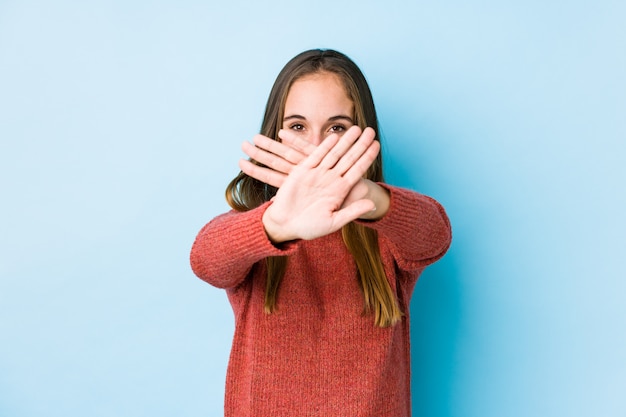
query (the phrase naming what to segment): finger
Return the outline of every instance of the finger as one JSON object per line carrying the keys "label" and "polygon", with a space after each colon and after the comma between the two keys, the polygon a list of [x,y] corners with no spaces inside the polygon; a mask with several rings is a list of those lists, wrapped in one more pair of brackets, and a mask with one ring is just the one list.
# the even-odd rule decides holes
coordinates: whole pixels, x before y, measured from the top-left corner
{"label": "finger", "polygon": [[336,145],[331,148],[319,166],[329,169],[333,168],[337,163],[350,149],[359,139],[361,134],[361,129],[357,126],[353,126],[343,134]]}
{"label": "finger", "polygon": [[333,134],[325,138],[322,142],[307,158],[302,161],[301,165],[307,168],[313,168],[317,167],[324,158],[329,152],[337,143],[340,139],[338,135]]}
{"label": "finger", "polygon": [[376,134],[374,130],[370,128],[366,128],[355,143],[350,148],[339,160],[333,169],[337,171],[341,175],[345,174],[362,156],[368,149],[373,142]]}
{"label": "finger", "polygon": [[282,143],[303,154],[308,156],[317,148],[314,144],[304,139],[295,132],[285,129],[281,129],[278,134],[278,136],[282,141]]}
{"label": "finger", "polygon": [[242,151],[252,159],[276,171],[286,174],[290,172],[294,165],[279,156],[259,148],[247,142],[242,142]]}
{"label": "finger", "polygon": [[309,154],[304,154],[292,147],[275,140],[262,135],[254,135],[253,141],[256,146],[265,150],[271,153],[279,156],[293,164],[297,164]]}
{"label": "finger", "polygon": [[335,223],[341,228],[346,224],[357,219],[370,212],[376,209],[374,202],[370,200],[366,199],[361,199],[363,200],[358,200],[343,208],[335,212],[334,217]]}
{"label": "finger", "polygon": [[355,183],[359,181],[364,175],[372,164],[376,159],[380,151],[380,143],[377,141],[373,141],[368,148],[354,164],[347,170],[343,176],[349,183]]}
{"label": "finger", "polygon": [[239,166],[242,171],[249,176],[274,187],[279,188],[281,187],[286,177],[286,175],[279,172],[266,167],[262,167],[251,162],[243,159],[239,160]]}

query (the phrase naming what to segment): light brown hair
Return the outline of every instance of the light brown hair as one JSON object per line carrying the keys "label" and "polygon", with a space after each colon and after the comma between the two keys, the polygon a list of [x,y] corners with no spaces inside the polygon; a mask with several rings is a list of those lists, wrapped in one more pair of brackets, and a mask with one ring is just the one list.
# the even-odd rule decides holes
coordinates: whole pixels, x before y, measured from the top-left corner
{"label": "light brown hair", "polygon": [[[354,104],[354,123],[362,129],[369,126],[379,133],[376,113],[370,89],[364,76],[356,64],[344,54],[333,50],[316,49],[303,52],[290,60],[280,72],[269,95],[261,128],[261,134],[279,141],[278,133],[281,128],[287,96],[291,87],[295,81],[307,75],[323,72],[335,73],[342,81],[348,95]],[[342,228],[343,239],[357,266],[364,297],[364,313],[373,313],[375,324],[381,327],[385,327],[395,324],[402,316],[396,297],[388,281],[382,265],[376,230],[351,222]],[[232,208],[239,211],[246,211],[259,206],[273,197],[278,190],[241,172],[230,183],[226,190],[226,199]],[[265,298],[265,309],[269,314],[275,310],[278,290],[286,269],[288,257],[270,257],[266,259],[267,275]],[[366,178],[376,182],[383,182],[382,157],[380,152],[366,173]]]}

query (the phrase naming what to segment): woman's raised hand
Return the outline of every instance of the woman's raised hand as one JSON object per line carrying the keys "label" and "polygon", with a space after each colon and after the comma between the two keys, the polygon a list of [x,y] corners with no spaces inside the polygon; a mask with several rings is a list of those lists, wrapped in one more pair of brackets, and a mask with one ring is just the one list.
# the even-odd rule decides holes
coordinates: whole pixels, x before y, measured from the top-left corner
{"label": "woman's raised hand", "polygon": [[362,183],[363,176],[380,151],[379,142],[374,140],[375,134],[372,128],[367,128],[362,132],[357,126],[353,126],[340,137],[336,135],[329,135],[318,147],[293,135],[283,134],[284,144],[259,135],[254,138],[255,146],[244,144],[243,149],[250,157],[266,166],[262,167],[242,159],[240,166],[243,172],[252,177],[278,188],[277,194],[263,216],[263,222],[269,238],[276,243],[296,239],[312,239],[332,233],[351,221],[363,216],[376,208],[373,200],[367,197],[367,188],[358,193],[363,197],[346,199],[358,183]]}

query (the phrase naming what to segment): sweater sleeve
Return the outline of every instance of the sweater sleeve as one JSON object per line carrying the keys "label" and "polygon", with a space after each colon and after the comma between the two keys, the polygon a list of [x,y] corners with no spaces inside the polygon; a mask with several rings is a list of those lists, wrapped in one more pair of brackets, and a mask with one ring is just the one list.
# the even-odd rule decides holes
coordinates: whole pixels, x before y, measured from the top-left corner
{"label": "sweater sleeve", "polygon": [[244,212],[230,211],[216,217],[201,229],[197,236],[191,249],[190,262],[193,272],[201,279],[218,288],[233,288],[242,283],[255,263],[267,257],[289,255],[295,248],[298,242],[287,242],[277,247],[267,237],[262,222],[263,212],[272,203],[268,202],[254,209]]}
{"label": "sweater sleeve", "polygon": [[406,189],[378,183],[390,192],[390,208],[383,218],[375,221],[360,221],[363,225],[377,230],[382,243],[386,243],[400,269],[407,271],[417,270],[437,261],[445,254],[451,243],[451,228],[449,219],[441,205],[432,198]]}

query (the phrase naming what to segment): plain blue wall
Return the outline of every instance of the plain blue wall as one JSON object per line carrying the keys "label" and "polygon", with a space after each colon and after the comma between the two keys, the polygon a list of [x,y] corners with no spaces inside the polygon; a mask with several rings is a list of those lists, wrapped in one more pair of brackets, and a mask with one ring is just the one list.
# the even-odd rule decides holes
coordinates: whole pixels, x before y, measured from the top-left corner
{"label": "plain blue wall", "polygon": [[625,243],[626,113],[626,6],[620,1],[429,2],[379,1],[258,2],[144,1],[45,2],[3,0],[0,9],[0,416],[214,416],[221,415],[224,377],[234,322],[224,293],[194,278],[188,265],[188,251],[199,227],[226,208],[222,190],[236,172],[241,143],[258,131],[266,96],[279,69],[296,53],[312,47],[331,47],[346,52],[360,65],[371,83],[382,125],[388,181],[432,195],[446,206],[454,227],[454,244],[445,258],[422,275],[412,303],[414,411],[416,416],[626,416],[626,290]]}

